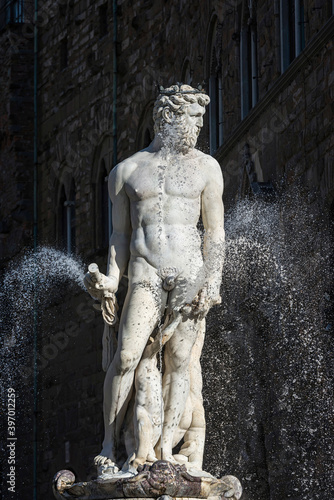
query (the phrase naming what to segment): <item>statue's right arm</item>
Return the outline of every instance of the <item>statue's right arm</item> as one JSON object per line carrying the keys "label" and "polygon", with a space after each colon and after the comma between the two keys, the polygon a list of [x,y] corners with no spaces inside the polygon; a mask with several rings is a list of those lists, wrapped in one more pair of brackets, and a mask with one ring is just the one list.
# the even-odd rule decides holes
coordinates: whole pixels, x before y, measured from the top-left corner
{"label": "statue's right arm", "polygon": [[117,288],[120,281],[129,261],[130,255],[130,244],[132,232],[130,213],[130,201],[125,190],[125,178],[127,167],[126,163],[122,162],[111,171],[108,183],[109,193],[112,203],[112,215],[113,231],[110,239],[109,248],[108,261],[107,276],[115,281]]}

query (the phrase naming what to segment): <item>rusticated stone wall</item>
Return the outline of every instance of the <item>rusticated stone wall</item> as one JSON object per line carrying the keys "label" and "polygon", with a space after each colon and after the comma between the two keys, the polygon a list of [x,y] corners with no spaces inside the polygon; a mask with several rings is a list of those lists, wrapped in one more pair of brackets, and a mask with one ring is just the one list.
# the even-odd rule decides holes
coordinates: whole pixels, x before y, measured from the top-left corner
{"label": "rusticated stone wall", "polygon": [[[33,241],[33,181],[34,175],[33,152],[33,125],[34,121],[33,98],[33,38],[23,36],[21,26],[10,26],[0,31],[0,234],[0,260],[1,276],[6,265],[16,256],[23,253],[24,248],[31,248]],[[27,390],[19,385],[10,388],[6,372],[2,370],[1,393],[1,467],[3,475],[0,487],[0,494],[4,499],[16,494],[8,491],[8,474],[10,470],[8,440],[8,409],[7,392],[9,388],[15,391],[15,435],[17,439],[15,450],[16,485],[20,471],[24,471],[19,490],[32,492],[33,484],[33,445],[32,441],[33,415],[32,379],[28,379],[31,387]],[[6,301],[4,287],[1,283],[1,304],[0,308],[1,326],[1,348],[3,348],[10,335],[8,320],[11,303]],[[1,367],[7,354],[1,350]],[[14,359],[17,353],[15,348],[10,356]],[[23,368],[18,361],[17,366],[18,373]],[[32,350],[28,358],[32,363]],[[11,302],[16,300],[16,297],[11,297]]]}
{"label": "rusticated stone wall", "polygon": [[5,262],[19,252],[26,245],[30,246],[32,242],[33,201],[33,44],[32,39],[23,36],[19,28],[11,27],[0,33],[1,50],[0,55],[0,122],[1,126],[0,137],[0,188],[1,192],[0,211],[1,215],[0,230],[0,259]]}
{"label": "rusticated stone wall", "polygon": [[[227,208],[251,192],[245,166],[245,144],[249,144],[251,171],[259,182],[271,182],[279,194],[299,184],[306,190],[308,205],[316,218],[334,198],[332,121],[333,117],[333,21],[328,1],[305,0],[305,27],[306,49],[281,76],[280,72],[278,2],[257,1],[258,104],[241,122],[239,40],[244,2],[119,0],[117,4],[117,42],[114,48],[112,2],[81,0],[55,2],[48,0],[40,4],[38,93],[39,99],[39,159],[38,186],[39,208],[39,243],[59,245],[59,201],[62,184],[68,197],[73,179],[76,187],[76,250],[86,263],[96,260],[105,271],[107,249],[98,244],[95,225],[99,223],[97,178],[101,154],[108,162],[108,169],[112,168],[115,144],[113,134],[117,132],[117,160],[122,160],[144,145],[146,130],[151,130],[151,110],[156,93],[155,84],[169,85],[184,79],[196,84],[208,79],[210,64],[210,39],[216,19],[219,27],[217,38],[222,73],[224,142],[216,154],[226,181],[225,202]],[[304,500],[303,492],[293,476],[301,473],[300,459],[314,461],[318,477],[329,478],[326,454],[313,445],[309,457],[298,457],[298,467],[286,446],[291,435],[291,418],[287,419],[290,434],[281,434],[286,422],[276,400],[287,358],[277,359],[273,339],[276,332],[266,335],[266,320],[259,326],[250,290],[241,289],[242,314],[250,313],[243,331],[237,329],[231,310],[227,314],[230,328],[222,334],[222,310],[212,314],[208,321],[210,328],[204,353],[205,401],[209,423],[205,466],[217,474],[230,473],[239,475],[245,488],[245,500],[286,499]],[[51,481],[53,474],[63,468],[72,468],[82,481],[93,475],[92,458],[99,450],[103,435],[101,349],[102,321],[86,294],[75,288],[67,288],[63,295],[57,292],[42,316],[39,329],[38,428],[38,497],[52,500]],[[4,223],[1,234],[5,257],[12,256],[31,241],[31,218],[23,200],[32,200],[32,99],[24,100],[22,91],[31,84],[32,54],[8,56],[1,68],[3,100],[1,111],[1,145]],[[117,130],[113,130],[114,53],[117,57]],[[207,113],[200,143],[201,149],[208,151],[209,122]],[[4,68],[12,68],[12,80],[20,99],[13,100],[14,89],[10,85]],[[318,484],[309,498],[314,500],[329,491]],[[225,298],[240,313],[235,297],[231,291]],[[19,157],[14,146],[14,133],[23,150]],[[21,499],[31,498],[31,488],[20,491]],[[298,359],[298,351],[291,348],[286,356]],[[25,37],[26,46],[31,45],[31,37]],[[228,378],[232,368],[236,377]],[[14,115],[21,120],[9,122]],[[8,116],[8,105],[14,111]],[[259,361],[252,360],[255,351]]]}
{"label": "rusticated stone wall", "polygon": [[329,207],[333,201],[333,191],[334,183],[333,172],[334,150],[332,129],[334,68],[332,35],[333,34],[333,17],[322,30],[313,37],[299,57],[294,60],[286,71],[273,84],[257,105],[243,121],[239,123],[233,133],[222,146],[215,156],[221,164],[227,187],[227,200],[234,200],[242,197],[245,193],[241,187],[246,178],[249,189],[248,177],[244,165],[245,144],[249,144],[249,150],[254,162],[254,169],[259,181],[271,181],[278,192],[297,185],[308,190],[310,203],[322,201]]}

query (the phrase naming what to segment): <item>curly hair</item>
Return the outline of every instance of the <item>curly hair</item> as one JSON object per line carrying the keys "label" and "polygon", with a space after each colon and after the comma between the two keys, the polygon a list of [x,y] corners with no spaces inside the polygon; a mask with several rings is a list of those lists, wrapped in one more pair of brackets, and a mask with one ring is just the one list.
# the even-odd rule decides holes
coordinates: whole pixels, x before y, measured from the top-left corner
{"label": "curly hair", "polygon": [[[194,103],[197,103],[203,107],[209,104],[210,100],[209,96],[203,93],[193,91],[197,90],[188,85],[174,85],[164,90],[166,92],[171,92],[171,95],[159,94],[155,103],[153,111],[154,128],[154,132],[157,133],[162,130],[165,122],[163,111],[167,108],[175,114],[182,115],[186,107]],[[195,93],[183,93],[187,91],[194,92]]]}

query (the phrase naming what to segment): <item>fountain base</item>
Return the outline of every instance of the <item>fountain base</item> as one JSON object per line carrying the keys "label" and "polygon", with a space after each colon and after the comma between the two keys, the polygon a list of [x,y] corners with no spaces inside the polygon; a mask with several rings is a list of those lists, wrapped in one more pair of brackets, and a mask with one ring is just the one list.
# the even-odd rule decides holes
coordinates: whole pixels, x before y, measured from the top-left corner
{"label": "fountain base", "polygon": [[58,472],[53,479],[53,491],[57,500],[73,499],[88,500],[101,500],[120,499],[124,498],[137,500],[141,498],[166,500],[177,499],[201,499],[219,500],[224,497],[233,500],[239,500],[242,493],[241,484],[237,478],[229,475],[218,479],[205,473],[201,476],[194,476],[188,473],[184,465],[175,465],[166,461],[160,460],[151,465],[144,465],[135,476],[126,478],[114,477],[106,480],[102,477],[86,482],[75,483],[75,478],[72,472],[65,470]]}

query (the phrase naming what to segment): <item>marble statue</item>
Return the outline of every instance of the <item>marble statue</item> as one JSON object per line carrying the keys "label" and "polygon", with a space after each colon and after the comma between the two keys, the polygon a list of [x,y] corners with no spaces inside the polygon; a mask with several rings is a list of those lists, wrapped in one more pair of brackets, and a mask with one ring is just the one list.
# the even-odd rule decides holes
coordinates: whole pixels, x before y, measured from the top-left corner
{"label": "marble statue", "polygon": [[[104,322],[102,367],[106,372],[104,387],[104,419],[105,433],[102,450],[95,458],[99,476],[89,481],[75,482],[75,475],[69,470],[61,470],[54,476],[52,486],[56,500],[74,499],[83,500],[137,499],[141,498],[164,500],[184,499],[239,500],[242,494],[241,484],[235,476],[227,475],[219,479],[202,470],[205,435],[205,419],[202,396],[202,378],[200,360],[205,334],[205,318],[211,307],[220,303],[220,288],[224,248],[223,180],[219,165],[213,158],[194,148],[203,123],[203,117],[209,98],[201,88],[196,89],[186,85],[176,85],[161,90],[154,107],[155,138],[150,146],[117,165],[109,176],[109,190],[113,206],[113,233],[110,240],[107,274],[102,274],[96,264],[90,264],[84,282],[91,296],[99,301]],[[122,312],[118,308],[116,295],[121,279],[127,273],[128,289]],[[200,217],[204,228],[203,239],[198,229]]]}
{"label": "marble statue", "polygon": [[[105,433],[102,450],[94,460],[100,472],[116,475],[120,469],[134,472],[145,464],[152,464],[158,460],[167,461],[176,466],[185,465],[188,472],[201,471],[205,436],[205,419],[201,392],[202,384],[200,357],[205,335],[205,317],[212,306],[219,304],[224,240],[223,180],[220,167],[217,161],[194,147],[203,124],[203,117],[209,98],[202,89],[196,89],[186,85],[175,85],[160,91],[153,110],[155,137],[150,146],[118,164],[112,171],[109,178],[109,191],[113,206],[113,233],[110,240],[107,275],[100,273],[96,265],[91,265],[85,279],[85,285],[91,296],[100,301],[105,324],[104,341],[104,366],[106,373],[104,388],[104,417]],[[128,277],[127,295],[119,320],[115,295],[124,272]],[[200,218],[204,226],[203,241],[197,226]],[[181,443],[180,449],[173,455],[173,449]],[[118,330],[117,341],[114,333]]]}

